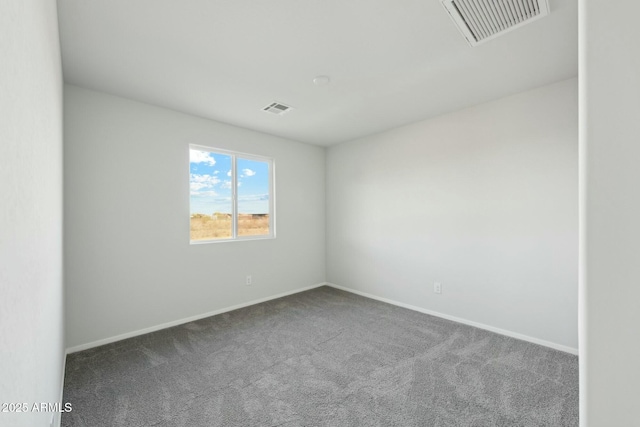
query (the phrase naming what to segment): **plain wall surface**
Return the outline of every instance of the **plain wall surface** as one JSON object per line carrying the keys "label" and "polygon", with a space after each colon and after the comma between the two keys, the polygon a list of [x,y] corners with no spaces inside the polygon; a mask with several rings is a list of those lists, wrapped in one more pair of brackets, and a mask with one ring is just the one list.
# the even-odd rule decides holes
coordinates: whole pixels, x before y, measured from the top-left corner
{"label": "plain wall surface", "polygon": [[640,5],[636,2],[621,2],[626,7],[612,9],[607,2],[586,0],[581,3],[581,65],[580,69],[582,176],[583,190],[581,224],[582,251],[581,303],[581,423],[582,427],[640,426],[638,407],[640,400],[640,252],[640,117],[640,51],[636,43],[640,32],[635,18],[640,12]]}
{"label": "plain wall surface", "polygon": [[0,413],[0,426],[48,426],[53,413],[31,411],[33,403],[60,401],[64,347],[63,316],[62,209],[62,77],[55,1],[1,0],[0,5],[0,403],[28,403],[29,413]]}
{"label": "plain wall surface", "polygon": [[[577,352],[578,286],[578,113],[577,82],[576,78],[330,148],[327,154],[327,281],[347,288],[547,342]],[[434,281],[442,283],[442,295],[433,292]]]}
{"label": "plain wall surface", "polygon": [[[279,138],[68,85],[65,89],[65,258],[67,297],[68,347],[75,347],[321,283],[325,281],[324,149]],[[275,168],[277,237],[273,239],[189,245],[189,144],[196,144],[274,158]],[[253,286],[245,286],[245,275],[253,276]]]}

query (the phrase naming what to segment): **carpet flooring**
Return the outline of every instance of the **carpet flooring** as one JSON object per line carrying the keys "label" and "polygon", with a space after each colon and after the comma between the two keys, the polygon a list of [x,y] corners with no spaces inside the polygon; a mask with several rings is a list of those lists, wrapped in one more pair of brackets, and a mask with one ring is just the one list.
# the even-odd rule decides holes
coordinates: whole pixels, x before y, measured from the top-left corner
{"label": "carpet flooring", "polygon": [[62,426],[154,426],[158,427],[245,426],[505,426],[578,426],[578,361],[576,356],[326,287],[316,289],[69,355],[67,359],[63,401],[72,403],[73,410],[62,417]]}

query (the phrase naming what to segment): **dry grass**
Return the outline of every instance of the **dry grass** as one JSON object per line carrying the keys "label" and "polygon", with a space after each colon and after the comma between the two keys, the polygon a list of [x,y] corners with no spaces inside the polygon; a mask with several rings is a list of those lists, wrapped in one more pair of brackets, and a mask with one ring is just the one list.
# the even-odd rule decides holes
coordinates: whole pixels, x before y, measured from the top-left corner
{"label": "dry grass", "polygon": [[[215,239],[230,238],[232,234],[232,219],[230,214],[218,214],[213,215],[195,214],[191,216],[190,225],[190,236],[191,240],[208,240]],[[238,214],[238,236],[256,236],[269,234],[269,214]]]}

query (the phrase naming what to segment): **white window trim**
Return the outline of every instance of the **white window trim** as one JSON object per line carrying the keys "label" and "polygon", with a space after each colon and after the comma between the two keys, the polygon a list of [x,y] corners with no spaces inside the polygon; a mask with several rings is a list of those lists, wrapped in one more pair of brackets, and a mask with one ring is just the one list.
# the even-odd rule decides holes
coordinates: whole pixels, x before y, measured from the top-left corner
{"label": "white window trim", "polygon": [[[275,218],[275,162],[273,158],[212,147],[194,144],[189,144],[189,149],[231,156],[231,179],[232,183],[231,188],[232,196],[232,237],[228,238],[211,239],[203,240],[190,240],[191,245],[214,243],[275,239],[276,235]],[[237,236],[237,230],[238,202],[237,194],[238,190],[237,185],[237,161],[238,157],[244,159],[265,162],[268,164],[269,172],[268,180],[269,196],[269,235]],[[188,189],[191,181],[189,172],[189,184]],[[191,162],[189,156],[189,171]],[[189,206],[192,201],[189,197]]]}

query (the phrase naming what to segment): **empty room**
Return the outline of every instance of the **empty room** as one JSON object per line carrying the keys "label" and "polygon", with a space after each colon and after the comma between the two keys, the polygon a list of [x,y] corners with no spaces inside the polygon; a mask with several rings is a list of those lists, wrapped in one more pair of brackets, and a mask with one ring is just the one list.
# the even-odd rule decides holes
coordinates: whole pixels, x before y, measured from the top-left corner
{"label": "empty room", "polygon": [[538,426],[638,427],[640,294],[639,225],[640,51],[635,47],[637,4],[628,1],[616,8],[596,0],[389,0],[351,1],[3,0],[0,4],[0,406],[0,426],[168,426]]}

